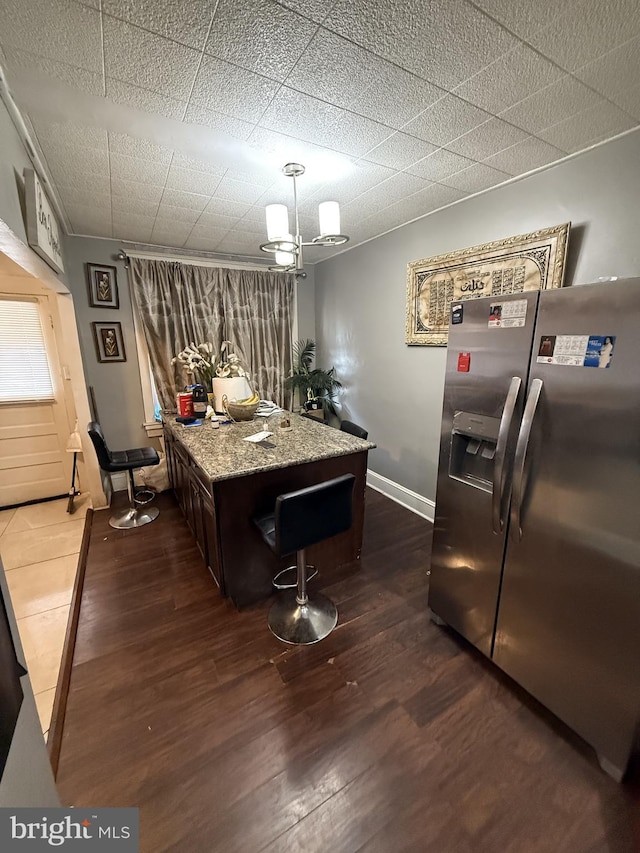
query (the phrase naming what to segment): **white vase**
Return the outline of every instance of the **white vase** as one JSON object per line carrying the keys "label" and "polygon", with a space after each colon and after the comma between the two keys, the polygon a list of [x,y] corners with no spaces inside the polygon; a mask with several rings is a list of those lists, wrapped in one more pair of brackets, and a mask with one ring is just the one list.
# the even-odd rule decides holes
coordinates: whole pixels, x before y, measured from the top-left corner
{"label": "white vase", "polygon": [[222,398],[225,394],[230,402],[245,399],[251,396],[253,392],[251,387],[246,377],[235,377],[221,378],[217,377],[212,379],[212,389],[214,397],[214,410],[219,413],[224,413],[224,409],[222,403]]}

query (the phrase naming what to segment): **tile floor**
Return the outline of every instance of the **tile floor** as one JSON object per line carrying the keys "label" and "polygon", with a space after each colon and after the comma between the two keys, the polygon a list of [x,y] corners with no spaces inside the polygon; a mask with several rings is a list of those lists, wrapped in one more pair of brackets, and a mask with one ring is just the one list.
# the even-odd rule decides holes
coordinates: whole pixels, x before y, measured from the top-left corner
{"label": "tile floor", "polygon": [[82,538],[87,507],[91,506],[89,493],[75,497],[75,512],[67,514],[67,498],[0,511],[0,550],[33,689],[44,734],[48,733]]}

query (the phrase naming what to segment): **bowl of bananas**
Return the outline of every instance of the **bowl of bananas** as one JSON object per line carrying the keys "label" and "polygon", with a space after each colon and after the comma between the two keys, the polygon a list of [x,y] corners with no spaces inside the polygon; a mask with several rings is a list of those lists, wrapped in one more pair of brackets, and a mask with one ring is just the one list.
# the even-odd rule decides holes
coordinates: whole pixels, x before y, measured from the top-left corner
{"label": "bowl of bananas", "polygon": [[254,392],[253,396],[241,400],[229,401],[226,395],[223,395],[222,402],[224,410],[232,421],[247,421],[253,419],[259,405],[260,400],[258,394]]}

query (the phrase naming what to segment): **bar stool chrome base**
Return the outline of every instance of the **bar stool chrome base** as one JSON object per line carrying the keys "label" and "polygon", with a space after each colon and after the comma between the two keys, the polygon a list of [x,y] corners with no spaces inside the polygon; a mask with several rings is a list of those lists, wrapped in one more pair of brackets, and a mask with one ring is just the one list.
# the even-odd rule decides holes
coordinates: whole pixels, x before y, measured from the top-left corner
{"label": "bar stool chrome base", "polygon": [[[128,472],[127,484],[128,488],[129,504],[128,508],[112,515],[109,521],[110,526],[116,529],[128,529],[141,527],[155,520],[159,514],[158,508],[154,507],[147,507],[148,503],[154,498],[155,493],[145,489],[139,490],[140,499],[136,499],[136,493],[134,483],[133,471],[131,468]],[[145,493],[151,496],[146,499],[141,496]]]}
{"label": "bar stool chrome base", "polygon": [[287,643],[299,645],[306,645],[313,644],[323,639],[330,634],[337,624],[338,615],[336,606],[330,599],[321,594],[315,594],[313,601],[307,599],[306,604],[299,604],[297,591],[292,590],[282,593],[271,607],[268,618],[268,624],[271,631],[277,638]]}
{"label": "bar stool chrome base", "polygon": [[158,517],[159,511],[157,507],[143,508],[133,508],[129,507],[127,509],[114,514],[109,520],[110,526],[117,529],[127,529],[140,527],[153,521]]}

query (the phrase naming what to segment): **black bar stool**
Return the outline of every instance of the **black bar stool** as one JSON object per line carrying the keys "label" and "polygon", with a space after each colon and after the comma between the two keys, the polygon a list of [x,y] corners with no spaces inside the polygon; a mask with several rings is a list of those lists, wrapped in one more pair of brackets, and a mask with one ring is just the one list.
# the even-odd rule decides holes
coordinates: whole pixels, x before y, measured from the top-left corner
{"label": "black bar stool", "polygon": [[268,620],[269,628],[275,636],[287,643],[305,645],[315,643],[327,636],[337,624],[337,607],[328,597],[317,593],[311,601],[307,595],[306,548],[349,529],[352,524],[352,506],[355,475],[346,474],[334,479],[277,497],[274,511],[254,518],[253,522],[270,548],[280,557],[296,552],[297,588],[280,594],[270,610]]}
{"label": "black bar stool", "polygon": [[362,427],[348,420],[342,420],[340,424],[340,430],[344,431],[357,437],[364,439],[368,439],[368,431]]}
{"label": "black bar stool", "polygon": [[[159,510],[155,507],[147,507],[146,504],[153,499],[154,494],[149,490],[141,490],[136,494],[134,486],[133,470],[142,467],[150,466],[159,464],[160,458],[157,452],[151,447],[144,447],[121,451],[109,451],[100,423],[90,422],[88,426],[88,432],[93,442],[101,469],[110,473],[122,471],[128,471],[127,487],[128,485],[129,507],[125,510],[115,513],[109,520],[109,524],[116,529],[126,529],[140,527],[153,521],[159,516]],[[146,492],[150,497],[146,499],[140,499],[140,494]]]}

